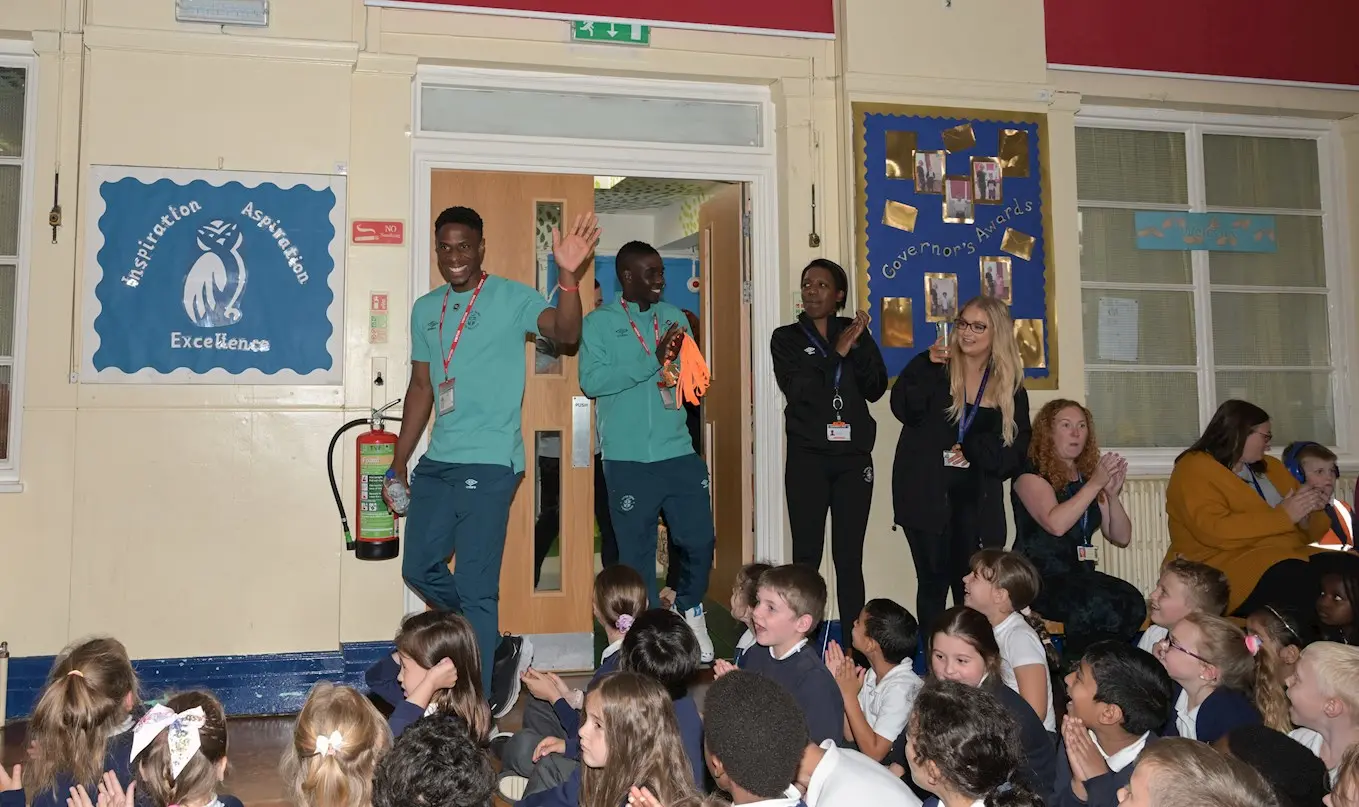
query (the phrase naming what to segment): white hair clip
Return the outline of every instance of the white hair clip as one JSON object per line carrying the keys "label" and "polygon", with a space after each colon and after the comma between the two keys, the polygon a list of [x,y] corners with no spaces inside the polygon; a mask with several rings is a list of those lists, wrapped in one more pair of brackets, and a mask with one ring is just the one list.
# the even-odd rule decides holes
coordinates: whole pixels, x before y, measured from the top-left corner
{"label": "white hair clip", "polygon": [[172,778],[177,778],[201,747],[200,731],[207,721],[203,707],[194,707],[179,714],[163,704],[151,708],[135,725],[130,759],[134,759],[151,744],[162,731],[169,731],[167,742],[170,752],[170,763]]}
{"label": "white hair clip", "polygon": [[335,755],[343,749],[344,745],[344,739],[340,731],[336,730],[327,735],[317,735],[315,744],[316,748],[316,754],[323,757]]}

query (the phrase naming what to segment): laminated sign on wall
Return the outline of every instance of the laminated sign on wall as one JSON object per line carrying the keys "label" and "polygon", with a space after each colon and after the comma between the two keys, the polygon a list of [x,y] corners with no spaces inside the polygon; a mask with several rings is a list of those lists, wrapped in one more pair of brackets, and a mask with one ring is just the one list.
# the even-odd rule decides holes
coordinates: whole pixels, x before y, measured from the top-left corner
{"label": "laminated sign on wall", "polygon": [[341,376],[345,178],[340,176],[280,174],[93,166],[85,281],[81,380],[88,383],[340,384]]}

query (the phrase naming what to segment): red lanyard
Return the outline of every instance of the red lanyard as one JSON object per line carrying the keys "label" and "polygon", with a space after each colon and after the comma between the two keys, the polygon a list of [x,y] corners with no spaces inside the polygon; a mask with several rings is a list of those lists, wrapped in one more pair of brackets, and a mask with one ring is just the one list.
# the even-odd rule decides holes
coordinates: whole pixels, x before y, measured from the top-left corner
{"label": "red lanyard", "polygon": [[[444,373],[446,380],[454,352],[459,343],[462,334],[474,305],[488,277],[484,272],[467,304],[456,332],[453,336],[447,353],[443,360]],[[451,284],[446,290],[441,311],[438,333],[439,341],[442,342],[442,334],[449,296],[452,289]]]}
{"label": "red lanyard", "polygon": [[[646,343],[643,336],[628,310],[627,302],[624,299],[621,303],[623,309],[628,318],[633,331],[644,349],[647,355],[651,356],[651,350]],[[653,313],[653,325],[655,332],[656,345],[659,349],[660,339],[659,325],[657,315]]]}

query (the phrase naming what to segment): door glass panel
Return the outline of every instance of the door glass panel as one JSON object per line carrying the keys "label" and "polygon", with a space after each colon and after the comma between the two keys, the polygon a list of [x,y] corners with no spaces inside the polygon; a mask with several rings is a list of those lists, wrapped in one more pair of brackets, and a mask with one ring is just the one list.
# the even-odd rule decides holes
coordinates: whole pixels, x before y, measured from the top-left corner
{"label": "door glass panel", "polygon": [[[557,284],[556,268],[552,260],[552,233],[555,228],[560,228],[564,214],[564,205],[563,201],[535,200],[534,250],[536,287],[547,299],[552,300],[552,294]],[[538,375],[560,375],[562,371],[562,362],[557,346],[548,338],[540,336],[535,341],[534,373]]]}
{"label": "door glass panel", "polygon": [[562,451],[562,433],[558,431],[536,431],[534,440],[535,474],[534,580],[536,591],[562,591],[561,497]]}

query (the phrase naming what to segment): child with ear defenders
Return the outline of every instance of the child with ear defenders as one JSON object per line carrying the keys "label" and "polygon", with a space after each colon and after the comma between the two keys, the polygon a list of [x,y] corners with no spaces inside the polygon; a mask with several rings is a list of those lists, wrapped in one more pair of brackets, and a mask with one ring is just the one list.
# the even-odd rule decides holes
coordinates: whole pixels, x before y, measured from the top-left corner
{"label": "child with ear defenders", "polygon": [[1331,450],[1316,442],[1301,441],[1290,444],[1283,453],[1283,462],[1292,475],[1301,482],[1324,492],[1330,500],[1323,511],[1330,521],[1330,530],[1312,546],[1338,550],[1354,550],[1353,530],[1354,512],[1349,505],[1335,497],[1335,489],[1339,476],[1337,457]]}

